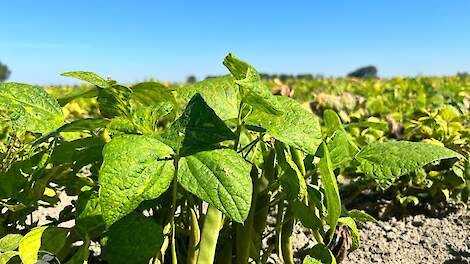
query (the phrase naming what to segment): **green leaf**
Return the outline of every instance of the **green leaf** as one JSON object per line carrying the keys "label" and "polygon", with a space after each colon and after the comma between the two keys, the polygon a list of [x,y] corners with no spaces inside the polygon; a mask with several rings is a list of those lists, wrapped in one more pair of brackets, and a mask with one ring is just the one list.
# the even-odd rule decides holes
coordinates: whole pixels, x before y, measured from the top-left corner
{"label": "green leaf", "polygon": [[443,159],[461,157],[461,155],[449,149],[437,145],[413,142],[401,141],[389,141],[381,143],[374,143],[363,148],[360,152],[356,154],[355,159],[360,162],[362,170],[368,178],[375,180],[378,185],[382,188],[387,188],[400,176],[407,174],[432,162]]}
{"label": "green leaf", "polygon": [[8,251],[0,254],[0,264],[22,264],[17,251]]}
{"label": "green leaf", "polygon": [[247,218],[251,204],[252,187],[252,183],[250,175],[251,166],[239,155],[234,150],[228,149],[219,149],[217,150],[203,151],[181,159],[179,164],[178,179],[179,183],[187,190],[216,208],[235,221],[241,223]]}
{"label": "green leaf", "polygon": [[[327,146],[323,143],[321,146],[322,154],[318,167],[320,174],[323,187],[324,187],[327,204],[327,213],[326,220],[330,227],[330,230],[335,230],[337,223],[339,217],[341,213],[341,204],[336,178],[334,173],[330,156]],[[335,232],[330,232],[330,241],[334,233]]]}
{"label": "green leaf", "polygon": [[325,197],[324,192],[320,190],[318,186],[312,185],[307,185],[307,190],[309,201],[312,202],[319,211],[320,212],[320,216],[322,216],[326,213],[326,208],[324,200],[325,200],[324,195]]}
{"label": "green leaf", "polygon": [[153,218],[147,218],[139,214],[131,214],[112,225],[109,230],[107,240],[104,246],[102,256],[108,263],[119,264],[135,264],[148,263],[151,258],[156,256],[160,249],[163,243],[163,232],[162,227],[155,222]]}
{"label": "green leaf", "polygon": [[358,122],[352,123],[345,125],[348,127],[370,128],[371,128],[383,131],[388,131],[389,129],[388,123],[387,122],[383,122],[377,121],[376,122],[370,121],[362,121]]}
{"label": "green leaf", "polygon": [[99,179],[100,187],[100,204],[105,221],[108,226],[135,210],[142,201],[154,199],[158,197],[168,189],[173,178],[174,172],[173,161],[169,160],[174,153],[172,149],[157,139],[148,136],[132,135],[124,135],[113,138],[105,147],[103,153],[103,164],[101,168]]}
{"label": "green leaf", "polygon": [[131,110],[130,100],[132,92],[129,88],[124,86],[118,85],[113,85],[107,88],[98,90],[98,96],[97,100],[99,105],[100,112],[104,118],[110,118],[118,116],[127,116],[130,114]]}
{"label": "green leaf", "polygon": [[76,99],[81,98],[89,98],[96,97],[98,93],[98,91],[96,87],[88,87],[90,88],[80,89],[79,90],[66,95],[59,98],[57,98],[57,100],[60,105],[60,106],[64,106],[68,104],[70,102]]}
{"label": "green leaf", "polygon": [[0,199],[9,198],[16,199],[18,194],[20,194],[22,189],[24,189],[27,183],[27,178],[31,172],[32,164],[33,162],[29,159],[26,160],[18,161],[11,164],[9,169],[5,172],[0,172]]}
{"label": "green leaf", "polygon": [[74,78],[82,80],[88,82],[101,88],[106,88],[111,86],[111,82],[109,82],[104,79],[95,73],[91,72],[79,71],[73,71],[75,72],[70,72],[62,73],[61,76],[71,77]]}
{"label": "green leaf", "polygon": [[355,250],[359,247],[360,243],[360,234],[357,228],[357,227],[356,223],[354,219],[350,217],[340,217],[337,222],[347,225],[351,232],[352,238],[352,244],[350,250],[349,248],[349,252],[351,252]]}
{"label": "green leaf", "polygon": [[294,202],[293,204],[294,216],[301,222],[304,227],[309,228],[315,230],[319,230],[322,235],[324,232],[323,225],[321,221],[317,216],[309,207],[304,204],[300,202]]}
{"label": "green leaf", "polygon": [[8,234],[0,239],[0,252],[13,251],[17,249],[20,241],[23,237],[21,234]]}
{"label": "green leaf", "polygon": [[75,219],[75,226],[83,233],[88,233],[92,231],[99,230],[105,227],[105,223],[102,215],[101,208],[99,201],[98,193],[91,191],[87,191],[81,192],[78,198],[76,206]]}
{"label": "green leaf", "polygon": [[377,220],[372,216],[361,210],[359,210],[353,209],[348,212],[348,216],[352,218],[357,222],[372,222],[377,223]]}
{"label": "green leaf", "polygon": [[75,132],[88,131],[92,132],[96,130],[97,129],[106,127],[106,126],[109,122],[110,121],[105,119],[99,118],[84,118],[86,119],[81,119],[73,121],[64,125],[58,129],[56,130],[59,132]]}
{"label": "green leaf", "polygon": [[33,230],[27,233],[21,240],[19,244],[19,253],[22,263],[27,264],[32,264],[36,263],[40,254],[44,252],[52,254],[57,255],[64,246],[67,238],[68,230],[64,228],[43,226]]}
{"label": "green leaf", "polygon": [[95,136],[91,137],[86,137],[71,141],[65,141],[58,144],[53,151],[49,161],[55,166],[66,165],[72,165],[73,172],[78,172],[82,168],[87,165],[91,164],[96,165],[100,165],[102,160],[102,150],[105,144],[104,139],[100,136]]}
{"label": "green leaf", "polygon": [[35,133],[46,133],[54,130],[59,127],[64,123],[64,119],[61,107],[54,98],[49,95],[42,87],[25,84],[15,83],[0,83],[0,110],[5,111],[10,122],[15,130],[19,132],[24,131],[29,131]]}
{"label": "green leaf", "polygon": [[142,82],[130,87],[132,94],[131,99],[133,106],[151,106],[159,103],[166,102],[171,104],[174,108],[178,108],[178,104],[174,95],[173,94],[171,89],[157,82]]}
{"label": "green leaf", "polygon": [[304,177],[292,159],[290,149],[281,143],[279,142],[275,142],[276,159],[282,170],[282,173],[279,178],[281,185],[289,198],[292,200],[303,200],[307,192],[306,188],[307,189]]}
{"label": "green leaf", "polygon": [[90,242],[89,240],[85,240],[83,245],[79,247],[79,248],[75,253],[65,264],[87,264],[87,262],[89,255],[89,250]]}
{"label": "green leaf", "polygon": [[319,261],[323,264],[336,264],[336,260],[334,256],[327,246],[323,244],[316,244],[309,252],[309,256]]}
{"label": "green leaf", "polygon": [[213,148],[218,143],[226,140],[230,140],[235,138],[234,134],[206,103],[200,94],[196,94],[191,99],[182,114],[172,125],[170,130],[163,136],[166,140],[180,156],[186,156],[196,152]]}
{"label": "green leaf", "polygon": [[246,79],[248,68],[254,68],[245,62],[238,59],[234,54],[230,53],[224,58],[223,64],[224,64],[229,70],[236,80]]}
{"label": "green leaf", "polygon": [[329,136],[333,135],[334,132],[338,130],[344,130],[341,120],[337,113],[333,110],[329,109],[326,109],[323,113],[323,120],[325,125],[326,131],[326,135]]}
{"label": "green leaf", "polygon": [[321,264],[323,263],[319,260],[313,258],[307,255],[304,259],[303,262],[303,264]]}
{"label": "green leaf", "polygon": [[168,102],[158,102],[151,106],[142,106],[134,110],[131,115],[131,121],[134,127],[139,131],[144,134],[155,133],[157,130],[157,125],[159,120],[171,113],[174,109],[173,105]]}
{"label": "green leaf", "polygon": [[179,96],[182,97],[183,101],[188,102],[195,94],[199,93],[205,100],[209,107],[213,109],[216,114],[223,120],[238,119],[238,112],[241,100],[238,87],[232,76],[221,76],[223,77],[212,78],[187,86],[181,87],[176,90]]}
{"label": "green leaf", "polygon": [[254,109],[274,115],[281,113],[283,111],[276,104],[274,97],[269,89],[261,80],[256,70],[251,66],[235,57],[231,52],[224,58],[224,64],[229,70],[235,78],[235,82],[239,85],[242,101],[247,104],[252,106]]}
{"label": "green leaf", "polygon": [[355,155],[359,150],[356,145],[352,142],[347,133],[341,129],[337,129],[334,133],[331,141],[327,145],[330,152],[330,156],[332,161],[333,167],[335,169],[342,166],[353,159]]}
{"label": "green leaf", "polygon": [[279,96],[274,96],[276,103],[283,109],[283,113],[278,115],[274,115],[261,111],[253,111],[245,120],[246,124],[262,127],[266,129],[268,134],[276,139],[296,148],[308,153],[314,155],[322,139],[319,121],[317,117],[302,107],[303,106],[291,98]]}

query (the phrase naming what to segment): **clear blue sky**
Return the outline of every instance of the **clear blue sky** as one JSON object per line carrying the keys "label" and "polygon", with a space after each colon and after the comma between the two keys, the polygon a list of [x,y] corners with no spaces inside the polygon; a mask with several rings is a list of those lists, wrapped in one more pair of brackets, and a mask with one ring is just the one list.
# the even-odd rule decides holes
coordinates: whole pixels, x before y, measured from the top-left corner
{"label": "clear blue sky", "polygon": [[67,78],[58,76],[62,72],[76,70],[88,70],[126,82],[140,81],[148,77],[155,77],[161,80],[181,81],[191,74],[201,78],[207,75],[226,73],[221,60],[230,51],[254,65],[260,72],[279,73],[319,73],[327,75],[343,75],[359,66],[373,64],[378,66],[380,76],[408,75],[443,75],[470,70],[470,1],[462,0],[436,1],[432,0],[304,1],[169,1],[150,1],[136,0],[130,1],[81,0],[69,1],[47,0],[15,0],[2,2],[1,6],[0,61],[10,66],[13,73],[9,80],[40,84],[63,84],[73,82]]}

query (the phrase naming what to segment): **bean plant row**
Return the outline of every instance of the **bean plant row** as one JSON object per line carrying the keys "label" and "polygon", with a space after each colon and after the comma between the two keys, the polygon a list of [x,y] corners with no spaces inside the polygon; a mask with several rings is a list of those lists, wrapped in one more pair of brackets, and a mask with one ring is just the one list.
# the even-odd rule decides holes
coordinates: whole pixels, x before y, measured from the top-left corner
{"label": "bean plant row", "polygon": [[[364,212],[343,206],[338,188],[337,174],[347,163],[354,162],[360,175],[384,186],[431,163],[452,162],[465,158],[450,149],[434,144],[392,140],[357,146],[334,110],[325,110],[321,119],[290,97],[273,95],[254,67],[229,54],[223,61],[230,74],[206,80],[174,89],[156,82],[144,82],[129,87],[89,72],[69,72],[61,75],[79,79],[92,84],[89,88],[71,93],[56,100],[41,87],[18,83],[0,83],[0,116],[2,120],[0,183],[0,243],[1,263],[36,263],[45,251],[64,263],[267,263],[271,262],[294,263],[294,255],[306,263],[338,263],[361,245],[357,222],[376,220]],[[62,107],[81,98],[96,98],[101,116],[65,121]],[[40,208],[58,206],[60,193],[77,198],[55,218],[49,217],[47,223],[40,225],[33,215]],[[298,223],[316,240],[315,245],[300,252],[293,252],[292,238]],[[89,251],[92,244],[99,245],[100,251]],[[320,121],[326,129],[321,130]]]}

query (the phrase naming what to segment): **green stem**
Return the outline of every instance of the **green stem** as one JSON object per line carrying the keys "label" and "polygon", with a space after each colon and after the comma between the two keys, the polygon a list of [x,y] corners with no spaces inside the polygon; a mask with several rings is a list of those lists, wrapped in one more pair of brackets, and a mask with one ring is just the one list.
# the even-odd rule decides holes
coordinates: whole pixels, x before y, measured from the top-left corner
{"label": "green stem", "polygon": [[200,264],[213,264],[214,262],[216,247],[223,215],[219,210],[214,207],[209,206],[205,217],[203,229],[201,237],[199,252],[197,263]]}
{"label": "green stem", "polygon": [[179,159],[175,158],[174,163],[175,170],[174,173],[172,188],[172,207],[170,216],[171,232],[171,246],[172,264],[177,264],[176,244],[175,237],[175,223],[174,218],[176,210],[177,204],[176,206],[177,194],[177,179],[178,167]]}

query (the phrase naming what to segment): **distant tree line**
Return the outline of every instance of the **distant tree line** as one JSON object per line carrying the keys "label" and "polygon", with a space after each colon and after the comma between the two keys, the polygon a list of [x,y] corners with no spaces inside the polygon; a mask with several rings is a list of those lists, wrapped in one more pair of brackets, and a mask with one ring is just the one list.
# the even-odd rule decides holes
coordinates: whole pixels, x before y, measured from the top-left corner
{"label": "distant tree line", "polygon": [[7,66],[8,65],[2,64],[0,61],[0,82],[3,82],[8,79],[11,73],[11,72]]}
{"label": "distant tree line", "polygon": [[352,72],[351,72],[346,76],[351,77],[363,79],[373,79],[378,78],[378,74],[377,76],[378,71],[376,67],[372,65],[363,67],[357,69]]}
{"label": "distant tree line", "polygon": [[[283,82],[284,82],[290,79],[297,80],[305,80],[324,79],[325,76],[318,74],[312,74],[308,73],[300,74],[278,74],[260,73],[260,77],[264,80],[269,80],[278,79]],[[371,79],[378,78],[378,71],[376,67],[372,65],[369,66],[361,67],[347,74],[347,77],[359,78],[362,79]],[[195,76],[190,76],[187,78],[187,82],[190,83],[195,82]],[[213,78],[219,76],[207,76],[206,79]]]}
{"label": "distant tree line", "polygon": [[306,80],[320,79],[324,78],[324,76],[320,74],[312,74],[308,73],[293,75],[295,74],[276,74],[260,73],[261,80],[262,79],[269,80],[274,79],[278,79],[283,82],[289,79]]}

